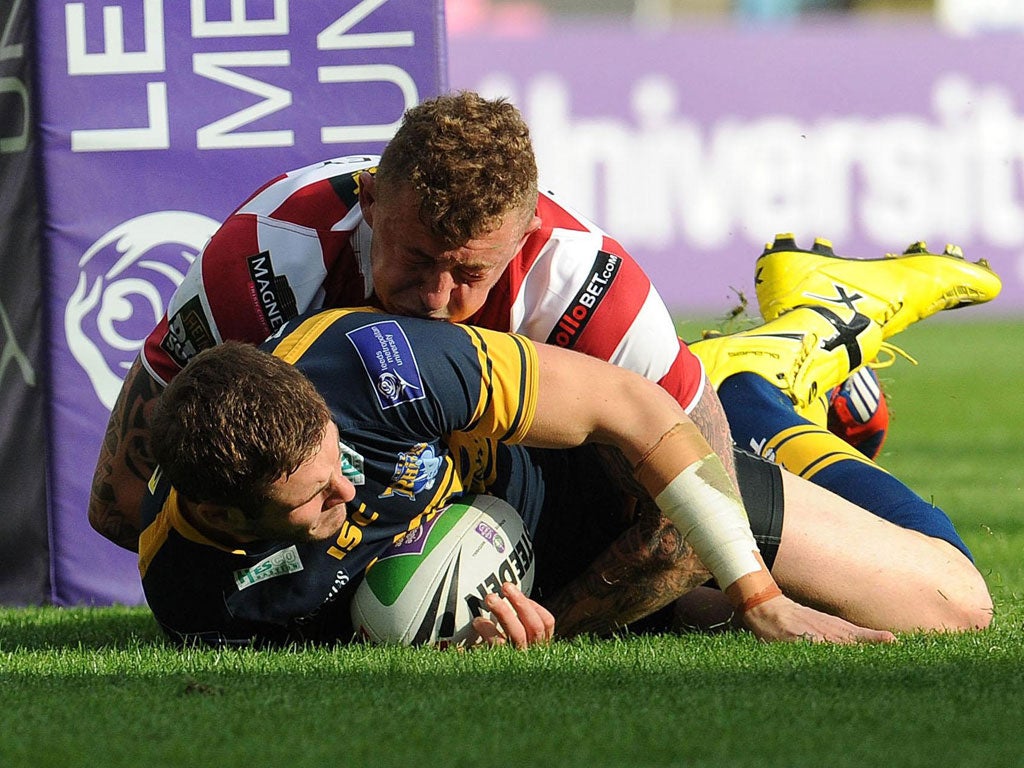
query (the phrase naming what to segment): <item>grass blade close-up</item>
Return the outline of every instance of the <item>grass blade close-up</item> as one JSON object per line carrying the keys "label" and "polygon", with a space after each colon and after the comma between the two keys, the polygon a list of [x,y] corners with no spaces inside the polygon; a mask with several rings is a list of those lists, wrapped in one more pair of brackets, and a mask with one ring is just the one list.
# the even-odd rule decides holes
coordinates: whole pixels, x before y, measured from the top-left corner
{"label": "grass blade close-up", "polygon": [[[1024,416],[1019,390],[1024,324],[951,315],[915,326],[897,339],[921,364],[901,362],[881,372],[894,419],[880,463],[951,514],[991,588],[996,608],[994,626],[982,633],[947,636],[902,635],[895,646],[765,645],[744,634],[572,641],[520,653],[506,649],[466,653],[363,647],[268,652],[179,650],[164,643],[146,608],[0,608],[0,762],[1,766],[156,766],[497,765],[525,763],[558,766],[1017,766],[1024,751],[1024,481],[1020,453]],[[692,339],[697,325],[680,330]]]}

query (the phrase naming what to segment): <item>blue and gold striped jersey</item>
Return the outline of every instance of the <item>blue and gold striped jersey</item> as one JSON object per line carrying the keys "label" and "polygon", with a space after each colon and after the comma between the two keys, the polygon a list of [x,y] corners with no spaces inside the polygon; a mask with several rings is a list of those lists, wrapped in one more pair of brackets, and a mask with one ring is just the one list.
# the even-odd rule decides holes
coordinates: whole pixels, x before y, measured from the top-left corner
{"label": "blue and gold striped jersey", "polygon": [[519,443],[531,425],[536,406],[538,369],[536,347],[524,337],[428,320],[396,317],[365,310],[330,310],[292,321],[266,343],[265,348],[301,369],[326,399],[339,429],[343,470],[356,487],[356,497],[348,506],[348,517],[334,540],[317,543],[262,542],[248,549],[227,549],[205,538],[180,515],[175,493],[155,476],[143,518],[147,525],[140,541],[140,570],[149,605],[165,630],[176,639],[198,639],[218,644],[266,642],[345,640],[351,635],[346,598],[368,564],[399,535],[424,523],[446,504],[463,493],[488,491],[509,500],[533,526],[543,503],[542,480]]}

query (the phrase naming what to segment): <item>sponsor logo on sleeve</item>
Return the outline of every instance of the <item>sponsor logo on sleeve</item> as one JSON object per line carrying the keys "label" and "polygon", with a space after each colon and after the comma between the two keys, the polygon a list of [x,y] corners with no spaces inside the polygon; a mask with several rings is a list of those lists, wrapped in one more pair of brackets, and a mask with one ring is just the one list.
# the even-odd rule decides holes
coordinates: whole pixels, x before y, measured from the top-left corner
{"label": "sponsor logo on sleeve", "polygon": [[186,302],[168,321],[168,331],[160,345],[181,368],[199,352],[216,344],[215,338],[198,295]]}
{"label": "sponsor logo on sleeve", "polygon": [[273,332],[279,329],[285,322],[298,314],[296,299],[286,276],[276,276],[269,251],[264,251],[247,259],[247,264],[257,302],[269,330]]}
{"label": "sponsor logo on sleeve", "polygon": [[381,408],[386,409],[425,398],[425,394],[419,370],[409,341],[400,325],[396,321],[388,320],[370,324],[346,333],[349,339],[356,349],[373,386]]}
{"label": "sponsor logo on sleeve", "polygon": [[585,283],[558,321],[547,339],[547,343],[566,348],[573,348],[578,337],[582,333],[593,314],[605,296],[622,263],[621,257],[604,251],[599,251]]}
{"label": "sponsor logo on sleeve", "polygon": [[247,569],[236,570],[233,575],[238,589],[240,591],[254,585],[276,577],[302,571],[303,566],[295,544],[285,549],[275,552],[255,565]]}

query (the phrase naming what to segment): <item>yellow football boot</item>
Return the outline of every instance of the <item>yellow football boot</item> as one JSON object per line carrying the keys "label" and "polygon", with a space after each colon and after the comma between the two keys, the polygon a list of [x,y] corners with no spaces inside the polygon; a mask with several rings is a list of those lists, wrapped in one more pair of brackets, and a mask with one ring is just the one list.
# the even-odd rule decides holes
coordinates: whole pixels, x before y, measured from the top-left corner
{"label": "yellow football boot", "polygon": [[766,248],[755,264],[755,287],[762,317],[769,321],[798,306],[809,305],[849,309],[868,316],[882,327],[883,338],[890,338],[910,325],[939,311],[987,302],[995,298],[1001,290],[1001,281],[984,259],[972,263],[965,259],[959,247],[950,245],[940,254],[929,253],[924,242],[913,243],[903,254],[888,254],[882,259],[855,259],[836,256],[830,242],[819,237],[809,251],[798,248],[792,234],[781,234]]}
{"label": "yellow football boot", "polygon": [[806,306],[785,313],[759,327],[729,335],[709,337],[688,346],[701,359],[711,382],[716,389],[731,375],[747,372],[755,373],[786,392],[800,413],[819,423],[825,418],[820,399],[851,374],[876,357],[882,345],[882,330],[878,323],[865,315],[841,308],[835,311],[826,307]]}

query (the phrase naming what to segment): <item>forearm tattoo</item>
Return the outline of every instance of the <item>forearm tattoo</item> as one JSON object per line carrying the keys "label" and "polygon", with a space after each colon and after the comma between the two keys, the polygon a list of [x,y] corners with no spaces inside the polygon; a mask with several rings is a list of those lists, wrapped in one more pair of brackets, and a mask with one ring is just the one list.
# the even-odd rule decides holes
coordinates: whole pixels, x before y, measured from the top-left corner
{"label": "forearm tattoo", "polygon": [[127,375],[126,382],[114,405],[99,455],[90,493],[89,519],[93,528],[122,547],[137,551],[140,528],[140,505],[155,464],[150,450],[148,423],[149,413],[162,388],[143,368],[138,358]]}
{"label": "forearm tattoo", "polygon": [[736,484],[736,473],[733,452],[733,443],[727,418],[720,400],[710,383],[706,379],[704,392],[701,398],[689,414],[690,418],[700,431],[711,447],[721,460],[732,480]]}
{"label": "forearm tattoo", "polygon": [[616,540],[585,573],[559,592],[548,606],[556,618],[556,632],[561,638],[583,634],[607,635],[662,608],[692,589],[706,582],[711,576],[674,526],[654,510],[656,514],[643,514],[641,520]]}
{"label": "forearm tattoo", "polygon": [[635,479],[631,465],[617,449],[601,446],[599,450],[606,470],[617,484],[637,500],[633,516],[635,522],[582,574],[546,603],[556,619],[556,633],[563,638],[583,634],[606,635],[654,612],[710,579],[710,574],[671,522],[663,516]]}

